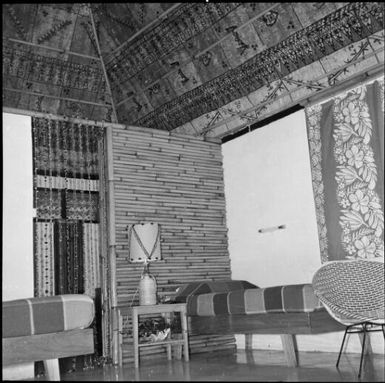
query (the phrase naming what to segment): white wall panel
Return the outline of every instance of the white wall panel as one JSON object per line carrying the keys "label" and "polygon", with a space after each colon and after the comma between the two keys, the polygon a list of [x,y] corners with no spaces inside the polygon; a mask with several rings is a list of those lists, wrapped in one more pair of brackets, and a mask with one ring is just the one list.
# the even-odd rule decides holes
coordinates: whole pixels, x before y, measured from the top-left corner
{"label": "white wall panel", "polygon": [[[31,117],[4,113],[3,118],[3,220],[2,291],[2,301],[30,297],[34,296],[33,275],[33,178],[32,151],[31,124]],[[3,379],[26,379],[34,376],[34,363],[11,366],[3,369]]]}
{"label": "white wall panel", "polygon": [[[246,279],[262,287],[284,284],[306,283],[311,281],[313,274],[321,264],[311,178],[304,111],[299,111],[268,125],[223,144],[224,172],[229,248],[233,279]],[[285,229],[259,234],[258,229],[272,227],[285,224]]]}
{"label": "white wall panel", "polygon": [[[222,145],[229,248],[232,274],[232,279],[245,279],[261,287],[285,284],[310,283],[314,273],[321,265],[317,228],[311,178],[311,174],[304,111],[299,111]],[[297,346],[300,351],[321,351],[338,352],[344,332],[326,334],[297,336]],[[253,335],[253,349],[283,349],[279,335]],[[376,353],[384,353],[384,345],[381,333],[371,334],[372,350]],[[347,352],[361,352],[358,336],[354,334],[349,337]],[[285,229],[262,234],[257,232],[261,228],[278,226],[282,224],[287,225]],[[237,347],[244,348],[244,336],[236,335]]]}

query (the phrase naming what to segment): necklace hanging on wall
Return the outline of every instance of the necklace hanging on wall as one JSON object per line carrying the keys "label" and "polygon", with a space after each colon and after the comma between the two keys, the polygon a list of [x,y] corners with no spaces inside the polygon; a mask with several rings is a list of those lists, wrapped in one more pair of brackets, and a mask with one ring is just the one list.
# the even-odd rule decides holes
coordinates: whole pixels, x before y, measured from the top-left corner
{"label": "necklace hanging on wall", "polygon": [[48,177],[49,170],[47,154],[48,152],[48,137],[47,133],[46,120],[34,118],[32,120],[33,143],[34,183],[34,204],[36,211],[36,216],[34,220],[34,259],[35,281],[35,296],[45,296],[54,295],[54,275],[52,219],[49,214],[50,210],[49,191],[48,184],[49,184]]}
{"label": "necklace hanging on wall", "polygon": [[48,151],[48,177],[49,199],[49,217],[51,221],[55,215],[55,211],[53,201],[52,179],[53,178],[52,167],[53,169],[52,156],[52,125],[51,120],[46,120],[47,122],[47,128],[48,143],[47,147]]}
{"label": "necklace hanging on wall", "polygon": [[82,189],[83,185],[82,184],[83,180],[82,179],[82,174],[81,151],[81,135],[80,133],[81,129],[81,125],[75,124],[73,125],[74,133],[76,140],[74,148],[75,167],[76,165],[75,171],[76,177],[75,175],[76,185],[75,189],[73,192],[76,199],[76,203],[74,205],[74,219],[83,221],[83,208]]}
{"label": "necklace hanging on wall", "polygon": [[69,173],[68,166],[69,157],[68,142],[68,126],[66,123],[62,122],[59,124],[61,125],[61,129],[63,133],[63,138],[62,142],[63,150],[63,165],[64,171],[65,187],[62,194],[62,209],[61,216],[64,220],[66,218],[67,214],[66,209],[67,211],[66,201],[67,201],[68,179],[68,171]]}
{"label": "necklace hanging on wall", "polygon": [[[92,248],[93,242],[92,233],[90,229],[92,224],[83,222],[84,250],[83,257],[84,255],[84,289],[87,294],[94,296],[93,287],[93,277],[94,273],[92,260],[93,260]],[[82,152],[83,154],[83,160],[85,175],[84,177],[87,181],[86,185],[86,189],[88,192],[85,196],[84,200],[86,207],[90,202],[89,198],[90,190],[89,167],[88,149],[89,147],[88,138],[89,140],[89,126],[85,125],[82,129],[84,133],[83,132],[84,143]],[[84,219],[88,218],[85,214]]]}
{"label": "necklace hanging on wall", "polygon": [[[39,146],[39,154],[42,161],[42,168],[44,172],[44,185],[47,185],[48,177],[48,163],[47,152],[46,148],[48,144],[48,140],[46,128],[43,123],[43,119],[39,120],[39,131],[41,132]],[[49,219],[49,190],[45,186],[44,191],[42,211],[44,215],[44,218]]]}
{"label": "necklace hanging on wall", "polygon": [[[45,263],[50,270],[54,264],[53,255],[50,249],[50,244],[52,244],[54,239],[52,234],[53,223],[56,216],[56,210],[54,206],[57,198],[53,199],[53,187],[52,183],[53,175],[52,168],[53,170],[52,143],[52,120],[46,119],[44,121],[47,127],[47,139],[48,159],[49,177],[49,213],[48,217],[49,221],[44,225],[45,229],[44,235],[45,247]],[[55,284],[54,279],[54,268],[50,273],[50,278],[46,280],[46,286],[48,288],[44,291],[50,291],[50,293],[53,293]]]}

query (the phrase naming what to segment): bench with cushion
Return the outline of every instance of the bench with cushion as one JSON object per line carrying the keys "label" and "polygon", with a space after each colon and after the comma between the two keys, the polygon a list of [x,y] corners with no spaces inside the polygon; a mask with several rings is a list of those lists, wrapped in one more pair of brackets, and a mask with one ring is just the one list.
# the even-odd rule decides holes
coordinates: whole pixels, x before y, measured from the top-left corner
{"label": "bench with cushion", "polygon": [[180,286],[175,295],[174,302],[186,302],[190,335],[219,334],[245,334],[245,341],[246,349],[252,349],[252,334],[280,334],[287,362],[290,367],[298,364],[295,348],[294,336],[298,334],[317,334],[344,330],[343,326],[332,318],[315,295],[311,284],[300,284],[276,286],[261,288],[246,281],[207,281],[190,283]]}
{"label": "bench with cushion", "polygon": [[39,361],[43,360],[48,380],[60,380],[58,357],[59,358],[90,354],[94,354],[94,346],[93,329],[89,327],[93,321],[95,312],[93,299],[87,295],[77,294],[65,294],[56,296],[20,299],[2,302],[2,339],[3,345],[2,360],[3,366]]}

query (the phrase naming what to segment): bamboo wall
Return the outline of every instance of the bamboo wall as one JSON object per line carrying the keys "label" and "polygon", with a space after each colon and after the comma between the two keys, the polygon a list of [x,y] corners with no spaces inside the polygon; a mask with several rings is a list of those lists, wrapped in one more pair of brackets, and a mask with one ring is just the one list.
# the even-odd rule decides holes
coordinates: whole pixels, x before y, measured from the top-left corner
{"label": "bamboo wall", "polygon": [[[186,282],[209,279],[216,280],[231,278],[230,265],[228,250],[221,146],[219,142],[190,136],[174,135],[164,131],[121,126],[113,128],[112,136],[115,210],[117,304],[138,304],[137,290],[143,266],[139,264],[129,264],[127,260],[128,252],[128,244],[127,229],[130,224],[141,222],[158,222],[161,226],[161,248],[163,260],[151,264],[150,271],[157,279],[159,300],[172,295],[178,286]],[[234,336],[198,336],[190,338],[190,353],[235,347]],[[123,336],[123,362],[133,360],[132,339],[127,334]],[[153,350],[141,350],[142,357],[165,351],[155,346]],[[131,321],[124,319],[124,330],[130,332]]]}

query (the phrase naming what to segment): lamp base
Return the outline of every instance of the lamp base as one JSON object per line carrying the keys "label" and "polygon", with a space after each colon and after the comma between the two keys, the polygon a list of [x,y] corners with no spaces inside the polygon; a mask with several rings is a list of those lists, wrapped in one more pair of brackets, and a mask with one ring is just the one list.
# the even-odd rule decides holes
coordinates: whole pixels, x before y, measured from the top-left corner
{"label": "lamp base", "polygon": [[157,286],[155,278],[150,274],[146,272],[142,275],[139,285],[139,304],[142,305],[156,305],[157,303]]}

